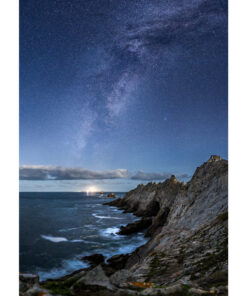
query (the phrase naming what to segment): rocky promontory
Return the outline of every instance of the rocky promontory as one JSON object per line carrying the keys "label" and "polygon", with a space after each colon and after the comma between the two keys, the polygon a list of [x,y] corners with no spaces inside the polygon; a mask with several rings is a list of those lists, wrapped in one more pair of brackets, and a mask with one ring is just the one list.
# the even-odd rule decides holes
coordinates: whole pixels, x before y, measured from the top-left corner
{"label": "rocky promontory", "polygon": [[36,277],[20,275],[20,295],[26,296],[39,295],[135,295],[227,295],[228,275],[228,161],[216,156],[212,156],[209,160],[197,168],[190,181],[186,184],[178,180],[173,176],[159,184],[151,183],[141,185],[127,193],[122,199],[116,199],[108,204],[133,213],[141,219],[120,229],[120,234],[127,235],[145,229],[149,241],[144,245],[138,248],[131,254],[114,256],[105,261],[100,254],[86,259],[92,263],[89,268],[77,271],[72,274],[56,280],[49,280],[39,283]]}

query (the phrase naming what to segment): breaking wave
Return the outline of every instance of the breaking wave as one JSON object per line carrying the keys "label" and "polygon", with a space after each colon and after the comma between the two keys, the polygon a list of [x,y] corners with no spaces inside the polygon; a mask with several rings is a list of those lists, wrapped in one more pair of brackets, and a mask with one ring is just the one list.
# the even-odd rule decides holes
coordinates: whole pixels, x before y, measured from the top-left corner
{"label": "breaking wave", "polygon": [[94,213],[92,215],[97,218],[104,219],[123,219],[119,217],[105,216],[101,216]]}

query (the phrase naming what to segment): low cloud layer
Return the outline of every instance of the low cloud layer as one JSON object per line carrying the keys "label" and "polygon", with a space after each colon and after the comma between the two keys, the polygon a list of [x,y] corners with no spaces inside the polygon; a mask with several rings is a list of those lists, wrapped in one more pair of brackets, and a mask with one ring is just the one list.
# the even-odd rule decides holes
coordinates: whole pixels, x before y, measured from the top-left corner
{"label": "low cloud layer", "polygon": [[129,177],[129,172],[125,169],[120,169],[105,171],[96,171],[80,168],[68,168],[56,166],[46,166],[34,165],[28,166],[30,165],[25,165],[20,167],[20,180],[95,180],[112,179],[125,178]]}
{"label": "low cloud layer", "polygon": [[[164,180],[171,177],[172,174],[170,173],[165,173],[167,172],[161,173],[146,173],[142,171],[138,171],[135,175],[131,176],[131,179],[134,180],[150,181],[155,180]],[[185,174],[180,174],[176,176],[179,178],[186,179],[190,177],[189,175]]]}
{"label": "low cloud layer", "polygon": [[[124,169],[120,169],[104,171],[97,171],[81,168],[68,168],[57,166],[28,165],[20,166],[20,180],[92,180],[127,179],[138,180],[142,181],[163,180],[168,178],[173,174],[169,173],[147,173],[139,171],[135,174],[131,174],[128,170]],[[181,178],[185,179],[190,177],[186,174],[181,174],[176,177]]]}

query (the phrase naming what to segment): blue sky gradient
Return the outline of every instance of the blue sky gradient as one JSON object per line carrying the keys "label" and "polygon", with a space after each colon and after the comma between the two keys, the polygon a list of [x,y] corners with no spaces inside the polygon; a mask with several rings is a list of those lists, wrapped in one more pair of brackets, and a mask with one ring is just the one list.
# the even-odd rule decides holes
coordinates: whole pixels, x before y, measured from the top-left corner
{"label": "blue sky gradient", "polygon": [[171,174],[184,175],[185,182],[199,164],[207,160],[211,154],[218,154],[227,159],[228,90],[227,79],[228,71],[227,56],[227,1],[216,0],[180,1],[141,0],[137,1],[75,0],[50,1],[46,0],[20,0],[20,166],[59,166],[66,169],[75,167],[100,172],[124,169],[130,173],[128,177],[109,179],[56,180],[53,176],[37,180],[30,175],[28,179],[20,181],[20,191],[76,191],[85,189],[94,184],[99,190],[114,191],[124,191],[151,180],[134,180],[130,178],[140,171],[149,174],[159,174],[158,182],[164,176]]}

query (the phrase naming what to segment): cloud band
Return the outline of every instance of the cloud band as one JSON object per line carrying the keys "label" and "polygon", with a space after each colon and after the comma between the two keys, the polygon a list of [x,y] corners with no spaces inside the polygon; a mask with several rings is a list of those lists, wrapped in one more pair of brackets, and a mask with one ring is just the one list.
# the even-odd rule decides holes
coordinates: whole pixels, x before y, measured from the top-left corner
{"label": "cloud band", "polygon": [[[58,166],[53,166],[31,165],[24,165],[20,167],[20,180],[96,180],[119,179],[128,179],[144,181],[160,180],[164,180],[168,178],[173,174],[169,173],[147,173],[139,171],[135,174],[131,174],[128,170],[124,169],[120,169],[103,171],[97,171],[81,168],[69,168]],[[179,178],[189,178],[188,174],[182,174],[177,176]]]}

